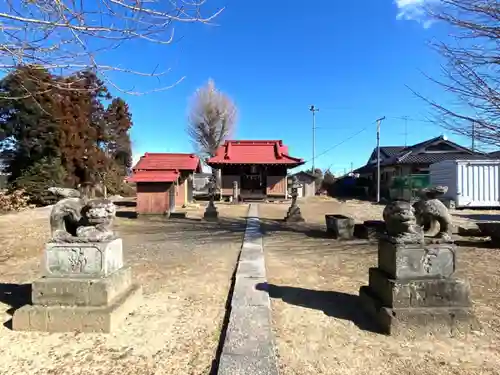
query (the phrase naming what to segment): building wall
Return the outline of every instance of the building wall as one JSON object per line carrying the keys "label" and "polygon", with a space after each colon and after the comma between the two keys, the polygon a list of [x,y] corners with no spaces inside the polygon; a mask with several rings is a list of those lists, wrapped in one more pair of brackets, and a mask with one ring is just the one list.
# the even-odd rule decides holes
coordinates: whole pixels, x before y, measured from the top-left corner
{"label": "building wall", "polygon": [[310,197],[315,196],[316,192],[316,185],[315,181],[310,181],[307,183],[305,183],[303,187],[304,191],[304,197]]}
{"label": "building wall", "polygon": [[172,183],[147,183],[137,183],[137,207],[136,209],[138,214],[164,214],[171,209],[176,207],[170,207],[171,199],[171,194],[175,194],[175,188]]}
{"label": "building wall", "polygon": [[283,196],[284,197],[286,193],[286,175],[284,176],[267,176],[266,187],[266,194],[269,196],[274,196],[272,197],[279,196]]}

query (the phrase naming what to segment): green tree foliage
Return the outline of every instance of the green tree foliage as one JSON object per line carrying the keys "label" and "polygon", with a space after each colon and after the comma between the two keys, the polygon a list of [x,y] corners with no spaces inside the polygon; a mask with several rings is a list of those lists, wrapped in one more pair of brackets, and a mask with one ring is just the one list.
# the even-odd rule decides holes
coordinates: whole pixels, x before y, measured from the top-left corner
{"label": "green tree foliage", "polygon": [[127,103],[122,98],[115,98],[106,110],[105,119],[107,126],[107,140],[106,149],[108,153],[118,166],[122,168],[127,174],[132,166],[132,154],[131,141],[129,136],[129,132],[133,124],[132,121],[132,117]]}
{"label": "green tree foliage", "polygon": [[330,193],[335,182],[335,177],[330,170],[326,170],[324,173],[324,174],[321,186],[323,190],[329,193]]}
{"label": "green tree foliage", "polygon": [[23,189],[30,198],[30,202],[28,203],[39,205],[47,205],[55,203],[56,199],[52,194],[47,191],[48,188],[54,186],[65,186],[67,178],[67,174],[59,159],[42,158],[34,164],[23,171],[22,175],[15,179],[11,187],[13,189]]}
{"label": "green tree foliage", "polygon": [[[104,85],[93,72],[83,72],[66,77],[52,75],[40,67],[29,66],[19,68],[0,81],[0,150],[9,162],[8,169],[11,173],[10,182],[13,187],[30,185],[31,181],[49,181],[71,187],[82,185],[91,186],[108,181],[108,171],[114,171],[110,175],[114,176],[112,191],[118,192],[131,165],[131,147],[129,133],[132,123],[131,116],[127,104],[120,98],[113,99]],[[46,199],[40,195],[40,190],[25,188],[38,204],[46,203]],[[42,180],[35,179],[36,173],[42,176]],[[105,105],[112,99],[111,104]]]}

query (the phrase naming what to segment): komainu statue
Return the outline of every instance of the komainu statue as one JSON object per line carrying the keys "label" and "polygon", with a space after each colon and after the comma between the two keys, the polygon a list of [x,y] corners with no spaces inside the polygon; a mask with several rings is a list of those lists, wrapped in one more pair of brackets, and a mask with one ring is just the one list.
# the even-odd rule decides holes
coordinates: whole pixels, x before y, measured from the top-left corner
{"label": "komainu statue", "polygon": [[426,236],[444,240],[451,240],[451,230],[452,220],[448,210],[444,204],[437,198],[448,191],[448,187],[444,186],[436,186],[434,187],[424,188],[419,191],[420,200],[414,203],[415,215],[417,220],[417,224],[423,227]]}
{"label": "komainu statue", "polygon": [[64,198],[56,203],[51,211],[50,220],[52,238],[52,242],[96,242],[109,241],[116,238],[112,228],[113,221],[116,213],[116,207],[112,202],[106,199],[95,199],[89,200],[80,194],[79,190],[53,187],[48,189],[51,193]]}
{"label": "komainu statue", "polygon": [[385,222],[387,234],[391,242],[400,243],[424,243],[424,237],[422,229],[417,223],[414,207],[409,202],[403,201],[395,201],[388,204],[383,211],[383,218]]}

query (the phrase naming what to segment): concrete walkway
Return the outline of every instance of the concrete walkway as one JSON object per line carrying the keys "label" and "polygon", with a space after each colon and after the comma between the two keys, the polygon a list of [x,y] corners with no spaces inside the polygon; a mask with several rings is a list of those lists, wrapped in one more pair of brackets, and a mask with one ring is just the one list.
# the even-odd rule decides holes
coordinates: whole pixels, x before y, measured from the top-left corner
{"label": "concrete walkway", "polygon": [[270,299],[268,294],[262,233],[260,229],[259,213],[257,204],[250,204],[247,216],[247,224],[235,278],[234,289],[231,300],[230,315],[218,370],[218,375],[278,375],[276,360],[274,340],[271,325]]}

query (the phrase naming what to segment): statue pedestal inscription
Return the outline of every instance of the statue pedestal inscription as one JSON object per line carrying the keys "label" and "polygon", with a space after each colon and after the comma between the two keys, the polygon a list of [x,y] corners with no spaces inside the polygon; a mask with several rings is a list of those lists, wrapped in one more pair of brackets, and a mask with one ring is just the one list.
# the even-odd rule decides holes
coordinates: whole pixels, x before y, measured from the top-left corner
{"label": "statue pedestal inscription", "polygon": [[110,241],[82,243],[47,243],[44,255],[42,272],[45,277],[105,277],[123,267],[122,243],[122,239],[120,238]]}
{"label": "statue pedestal inscription", "polygon": [[[456,264],[456,246],[451,243],[432,244],[419,237],[417,228],[413,228],[414,223],[413,211],[406,206],[407,212],[394,212],[393,221],[399,221],[396,226],[384,215],[391,235],[381,236],[378,243],[378,268],[369,268],[369,285],[361,287],[360,296],[364,307],[374,318],[379,327],[385,334],[398,335],[440,334],[451,335],[467,332],[481,328],[471,309],[470,290],[468,283],[453,277]],[[394,228],[406,228],[404,231],[397,232]],[[412,235],[415,241],[412,243],[407,241]]]}
{"label": "statue pedestal inscription", "polygon": [[[62,200],[55,206],[51,215],[52,241],[46,245],[42,263],[42,277],[32,283],[32,305],[26,305],[15,311],[12,320],[13,329],[20,331],[69,332],[95,332],[108,333],[114,330],[140,302],[142,297],[142,288],[133,283],[131,269],[123,265],[122,240],[115,237],[111,229],[111,220],[114,215],[113,203],[102,201],[79,202],[74,196],[69,201]],[[76,222],[78,214],[87,215],[89,225],[77,227],[76,235],[66,230],[61,222],[67,219],[63,212],[68,212],[66,204],[71,204],[72,214]]]}

